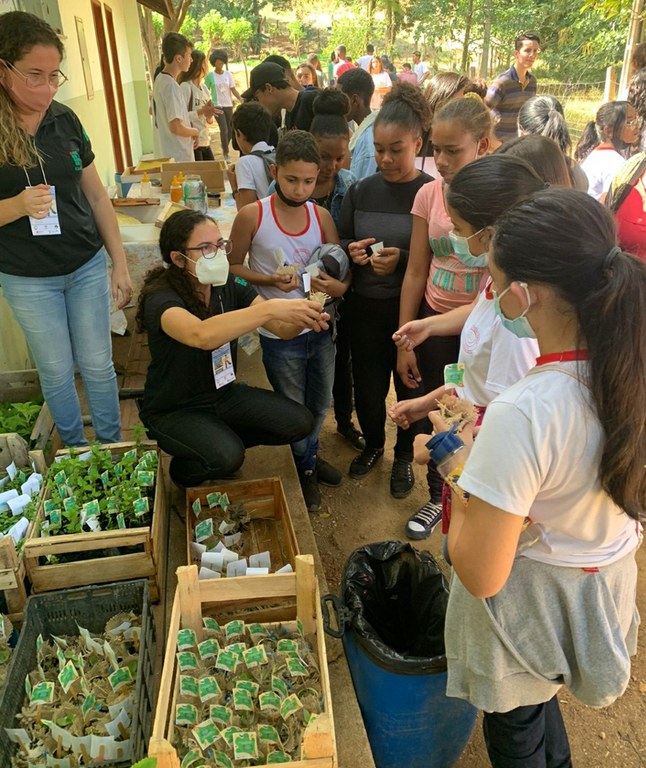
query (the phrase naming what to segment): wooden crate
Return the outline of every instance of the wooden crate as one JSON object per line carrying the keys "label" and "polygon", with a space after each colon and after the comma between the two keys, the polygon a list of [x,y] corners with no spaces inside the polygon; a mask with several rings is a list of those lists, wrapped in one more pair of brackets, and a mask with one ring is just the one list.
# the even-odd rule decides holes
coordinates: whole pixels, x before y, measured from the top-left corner
{"label": "wooden crate", "polygon": [[[26,573],[23,550],[18,555],[13,539],[8,536],[0,540],[0,591],[4,596],[7,609],[7,614],[12,623],[19,625],[22,621],[27,595],[25,584]],[[26,442],[18,434],[6,433],[0,435],[0,469],[6,469],[13,461],[18,466],[27,466],[33,462],[37,472],[46,475],[47,468],[43,452],[39,450],[30,451]],[[33,522],[28,529],[26,536],[28,536]]]}
{"label": "wooden crate", "polygon": [[[0,402],[9,402],[13,403],[24,402],[42,397],[40,383],[37,371],[33,369],[21,371],[12,371],[0,373]],[[48,406],[44,402],[31,433],[29,443],[33,449],[43,451],[47,460],[51,461],[55,453],[62,445]]]}
{"label": "wooden crate", "polygon": [[174,176],[177,176],[180,172],[184,173],[185,177],[189,175],[196,175],[200,176],[206,187],[208,193],[216,193],[225,191],[225,181],[227,164],[222,160],[207,161],[171,162],[161,164],[161,172],[162,192],[168,193],[170,189],[170,185]]}
{"label": "wooden crate", "polygon": [[[25,564],[32,588],[35,593],[69,588],[148,577],[151,599],[156,603],[163,592],[166,567],[168,518],[167,497],[160,455],[155,442],[142,442],[141,447],[148,449],[156,449],[158,454],[158,468],[151,525],[128,529],[68,534],[45,537],[40,537],[40,526],[45,518],[43,504],[48,497],[47,491],[43,494],[37,515],[24,546]],[[107,554],[99,558],[79,560],[70,563],[40,564],[40,558],[45,556],[115,549],[121,547],[137,547],[137,552],[113,555]],[[117,443],[101,446],[116,455],[120,455],[135,447],[135,443]],[[71,453],[82,453],[88,448],[75,448]],[[68,451],[58,451],[59,455],[67,455]]]}
{"label": "wooden crate", "polygon": [[173,745],[173,724],[178,676],[176,659],[177,633],[180,628],[192,628],[200,640],[203,636],[203,615],[211,615],[218,619],[222,608],[229,609],[252,599],[258,602],[280,598],[289,600],[292,607],[286,609],[280,620],[288,627],[295,628],[297,616],[301,621],[306,635],[316,634],[316,646],[320,667],[325,710],[305,730],[302,745],[302,759],[285,764],[295,768],[336,768],[338,765],[329,676],[319,592],[312,555],[298,555],[296,559],[296,573],[253,577],[243,577],[199,581],[196,565],[177,568],[178,585],[173,606],[152,734],[149,744],[149,757],[157,757],[157,768],[180,768],[179,759]]}
{"label": "wooden crate", "polygon": [[[202,486],[186,489],[186,520],[187,562],[191,563],[190,543],[194,541],[194,530],[196,523],[210,517],[220,522],[223,518],[222,510],[218,507],[210,509],[206,500],[208,495],[213,492],[226,493],[232,503],[243,503],[250,516],[251,520],[242,536],[242,556],[266,551],[270,551],[272,572],[288,564],[294,565],[299,550],[282,483],[279,477],[237,482],[222,482],[208,486]],[[192,507],[196,499],[201,501],[202,510],[199,518],[195,517]]]}

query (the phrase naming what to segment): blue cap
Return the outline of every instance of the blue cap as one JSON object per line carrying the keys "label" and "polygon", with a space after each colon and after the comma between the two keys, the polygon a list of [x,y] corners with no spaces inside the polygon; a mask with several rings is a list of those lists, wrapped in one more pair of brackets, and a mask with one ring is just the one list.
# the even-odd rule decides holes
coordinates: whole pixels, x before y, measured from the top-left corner
{"label": "blue cap", "polygon": [[462,447],[464,447],[464,443],[460,437],[456,434],[459,424],[456,424],[448,431],[436,434],[425,444],[430,452],[431,458],[438,466],[447,458],[455,453]]}

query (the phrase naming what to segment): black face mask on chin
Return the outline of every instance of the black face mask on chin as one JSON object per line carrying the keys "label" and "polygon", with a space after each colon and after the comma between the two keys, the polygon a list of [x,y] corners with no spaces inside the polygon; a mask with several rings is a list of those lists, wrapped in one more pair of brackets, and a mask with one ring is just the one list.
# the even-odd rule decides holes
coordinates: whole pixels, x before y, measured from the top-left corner
{"label": "black face mask on chin", "polygon": [[280,200],[285,204],[290,207],[300,207],[308,201],[297,202],[290,199],[285,196],[280,187],[278,181],[276,181],[275,188],[277,194]]}

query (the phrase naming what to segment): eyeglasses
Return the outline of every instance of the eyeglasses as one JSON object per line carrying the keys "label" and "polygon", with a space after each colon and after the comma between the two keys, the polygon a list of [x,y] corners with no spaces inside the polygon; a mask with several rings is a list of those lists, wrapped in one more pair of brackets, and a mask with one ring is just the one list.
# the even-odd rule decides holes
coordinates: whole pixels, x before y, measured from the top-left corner
{"label": "eyeglasses", "polygon": [[36,88],[43,85],[48,84],[54,87],[58,88],[65,83],[69,79],[60,70],[50,75],[36,74],[30,74],[26,75],[21,72],[12,64],[10,62],[4,61],[5,65],[13,72],[25,80],[27,87],[32,88]]}
{"label": "eyeglasses", "polygon": [[228,255],[232,252],[232,240],[222,240],[217,243],[204,243],[198,246],[185,248],[186,251],[200,251],[202,256],[206,258],[213,258],[219,250],[224,250],[225,254]]}

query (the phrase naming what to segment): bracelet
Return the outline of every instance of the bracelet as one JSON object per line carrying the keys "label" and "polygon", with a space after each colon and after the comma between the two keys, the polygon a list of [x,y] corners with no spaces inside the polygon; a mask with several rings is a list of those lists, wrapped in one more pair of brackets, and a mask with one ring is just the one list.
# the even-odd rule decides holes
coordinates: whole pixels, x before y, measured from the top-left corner
{"label": "bracelet", "polygon": [[241,190],[237,189],[236,190],[232,190],[232,195],[235,199],[235,197],[239,192]]}

